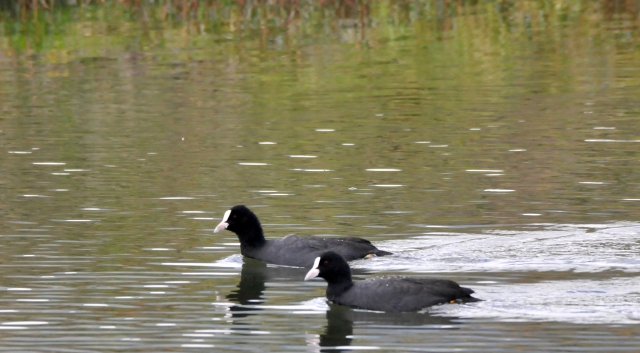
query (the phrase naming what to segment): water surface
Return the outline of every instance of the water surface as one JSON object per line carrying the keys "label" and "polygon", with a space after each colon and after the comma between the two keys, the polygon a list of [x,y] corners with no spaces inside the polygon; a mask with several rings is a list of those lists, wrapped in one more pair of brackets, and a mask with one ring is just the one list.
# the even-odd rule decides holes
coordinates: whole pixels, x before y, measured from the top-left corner
{"label": "water surface", "polygon": [[[117,351],[395,351],[466,352],[639,351],[640,263],[638,160],[640,104],[637,10],[572,2],[556,7],[526,1],[507,7],[491,2],[442,8],[439,2],[417,2],[412,7],[393,2],[373,3],[364,17],[354,8],[302,7],[285,26],[271,5],[226,6],[204,21],[200,11],[193,21],[160,21],[156,7],[144,7],[150,23],[145,28],[127,8],[115,6],[57,9],[58,17],[37,17],[48,25],[37,31],[39,21],[9,23],[0,46],[0,164],[1,178],[0,267],[0,351],[94,352]],[[388,314],[350,309],[326,303],[323,280],[303,281],[305,269],[269,265],[241,257],[234,233],[212,233],[227,208],[244,203],[258,214],[268,235],[363,236],[395,255],[352,262],[355,280],[395,273],[451,279],[474,289],[483,302],[435,307],[419,313]]]}

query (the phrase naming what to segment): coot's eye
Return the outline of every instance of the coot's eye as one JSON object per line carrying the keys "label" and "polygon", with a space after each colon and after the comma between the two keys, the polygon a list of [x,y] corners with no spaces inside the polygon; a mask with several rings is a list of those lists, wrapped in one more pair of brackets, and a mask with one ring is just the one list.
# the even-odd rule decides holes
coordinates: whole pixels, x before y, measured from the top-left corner
{"label": "coot's eye", "polygon": [[327,261],[326,259],[323,263],[324,265],[328,265],[329,263],[328,259]]}

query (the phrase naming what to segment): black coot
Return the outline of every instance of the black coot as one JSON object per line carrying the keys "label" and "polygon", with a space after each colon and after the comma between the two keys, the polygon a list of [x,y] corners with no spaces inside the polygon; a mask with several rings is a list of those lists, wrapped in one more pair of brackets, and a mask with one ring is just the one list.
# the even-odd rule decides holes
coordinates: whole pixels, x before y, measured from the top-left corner
{"label": "black coot", "polygon": [[348,261],[362,258],[372,255],[382,256],[391,254],[390,252],[379,250],[367,240],[355,237],[335,238],[301,237],[294,235],[289,235],[281,239],[273,240],[266,240],[258,217],[248,208],[243,205],[238,205],[225,212],[221,223],[217,225],[214,231],[216,233],[224,229],[234,232],[238,237],[241,247],[241,253],[246,256],[274,264],[304,267],[310,267],[313,263],[314,258],[329,250],[333,251],[341,255]]}
{"label": "black coot", "polygon": [[395,276],[378,277],[356,282],[352,281],[350,268],[347,262],[337,253],[329,251],[316,258],[311,270],[305,275],[305,280],[320,276],[328,282],[326,297],[332,302],[356,308],[379,311],[396,312],[416,311],[434,305],[446,303],[459,303],[481,301],[471,296],[474,291],[468,288],[461,287],[456,282],[448,280]]}

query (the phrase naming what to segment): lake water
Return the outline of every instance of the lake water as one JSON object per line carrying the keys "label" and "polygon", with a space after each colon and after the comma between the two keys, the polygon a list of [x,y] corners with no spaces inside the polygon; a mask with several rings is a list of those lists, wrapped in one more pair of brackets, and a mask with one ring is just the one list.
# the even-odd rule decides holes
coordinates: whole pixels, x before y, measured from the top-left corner
{"label": "lake water", "polygon": [[[640,348],[640,53],[637,7],[617,3],[543,2],[452,4],[424,1],[404,2],[380,1],[365,7],[305,2],[289,16],[280,16],[290,8],[273,5],[222,6],[207,20],[161,21],[159,5],[141,7],[143,15],[118,4],[66,7],[25,22],[5,17],[0,38],[0,275],[0,352],[257,352],[380,351],[475,352],[638,352]],[[376,275],[400,274],[451,279],[475,290],[482,303],[436,306],[423,312],[394,314],[354,310],[326,303],[324,280],[302,281],[307,269],[268,265],[239,255],[238,240],[232,232],[212,233],[226,209],[244,203],[259,215],[269,239],[288,235],[365,237],[395,255],[351,262],[356,281]]]}

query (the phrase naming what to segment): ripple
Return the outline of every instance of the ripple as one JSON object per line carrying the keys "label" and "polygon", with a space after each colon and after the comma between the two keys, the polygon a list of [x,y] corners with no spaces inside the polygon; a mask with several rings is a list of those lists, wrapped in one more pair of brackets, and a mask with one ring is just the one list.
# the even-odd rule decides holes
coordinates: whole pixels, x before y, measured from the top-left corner
{"label": "ripple", "polygon": [[334,170],[329,169],[310,169],[298,168],[294,168],[296,169],[291,169],[289,170],[295,171],[312,172],[330,172]]}
{"label": "ripple", "polygon": [[24,325],[22,326],[39,325],[46,325],[50,323],[46,321],[15,321],[13,322],[3,322],[1,325],[19,326]]}
{"label": "ripple", "polygon": [[49,302],[49,299],[18,299],[15,301],[22,302]]}
{"label": "ripple", "polygon": [[608,142],[621,143],[636,143],[640,142],[640,140],[624,140],[606,139],[588,139],[584,141],[587,142],[605,142],[610,143]]}
{"label": "ripple", "polygon": [[527,322],[544,321],[566,322],[578,324],[637,324],[639,320],[633,319],[639,312],[637,306],[632,305],[633,289],[640,287],[640,278],[616,278],[598,281],[586,280],[548,281],[533,283],[527,283],[475,286],[476,295],[485,301],[461,306],[442,306],[434,308],[433,312],[467,318],[491,317],[500,321],[513,322]]}
{"label": "ripple", "polygon": [[504,170],[492,169],[468,169],[464,171],[471,172],[489,173],[500,173],[504,172]]}
{"label": "ripple", "polygon": [[215,272],[185,272],[180,274],[190,276],[196,275],[196,276],[200,275],[207,276],[236,276],[239,274],[235,273]]}
{"label": "ripple", "polygon": [[62,162],[34,162],[31,164],[36,165],[46,165],[55,166],[66,165],[66,163]]}

